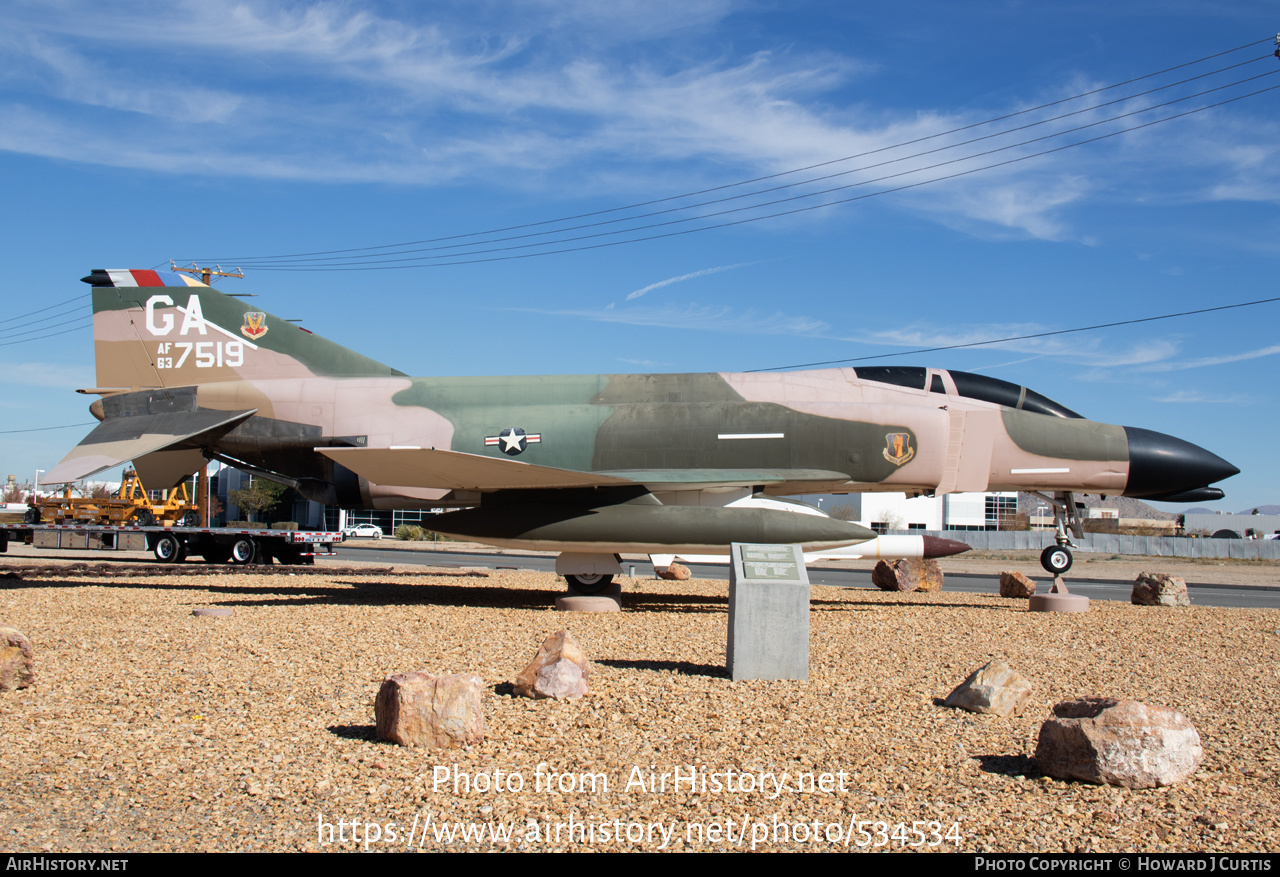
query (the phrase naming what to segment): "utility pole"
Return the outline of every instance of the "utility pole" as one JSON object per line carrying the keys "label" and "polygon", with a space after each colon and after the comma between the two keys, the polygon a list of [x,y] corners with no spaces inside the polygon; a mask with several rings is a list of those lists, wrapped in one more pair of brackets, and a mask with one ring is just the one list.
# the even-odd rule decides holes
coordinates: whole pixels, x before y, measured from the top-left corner
{"label": "utility pole", "polygon": [[220,265],[210,268],[201,268],[193,263],[191,267],[178,267],[171,259],[171,269],[176,272],[181,272],[199,276],[205,285],[211,285],[211,277],[231,277],[244,279],[244,275],[241,269],[237,268],[235,272],[223,271]]}

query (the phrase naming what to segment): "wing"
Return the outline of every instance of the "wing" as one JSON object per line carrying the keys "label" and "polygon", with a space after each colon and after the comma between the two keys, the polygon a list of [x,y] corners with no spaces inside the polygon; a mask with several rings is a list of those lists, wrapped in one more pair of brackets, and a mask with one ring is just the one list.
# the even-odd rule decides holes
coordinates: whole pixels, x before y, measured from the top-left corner
{"label": "wing", "polygon": [[626,478],[543,466],[461,452],[424,448],[322,448],[315,450],[373,483],[408,487],[490,491],[506,489],[613,486],[634,483]]}
{"label": "wing", "polygon": [[686,490],[717,487],[787,484],[821,484],[846,482],[850,476],[843,473],[821,470],[763,469],[663,469],[591,472],[542,466],[506,459],[447,450],[424,448],[315,448],[319,452],[375,484],[438,489],[492,491],[513,489],[597,487],[641,484],[653,490]]}
{"label": "wing", "polygon": [[[77,481],[112,467],[132,461],[147,469],[153,478],[179,480],[195,471],[203,462],[203,456],[189,445],[197,445],[202,436],[224,433],[256,413],[256,409],[231,412],[201,409],[109,418],[103,421],[60,462],[45,474],[42,484],[56,484]],[[157,488],[173,486],[150,481],[140,472],[144,484]],[[189,465],[194,467],[178,473]]]}

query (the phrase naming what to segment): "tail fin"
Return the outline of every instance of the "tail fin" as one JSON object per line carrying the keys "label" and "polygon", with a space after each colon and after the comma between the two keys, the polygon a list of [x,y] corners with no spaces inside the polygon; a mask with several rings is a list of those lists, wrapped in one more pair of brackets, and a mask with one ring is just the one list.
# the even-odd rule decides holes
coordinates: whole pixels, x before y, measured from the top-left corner
{"label": "tail fin", "polygon": [[402,376],[400,372],[266,312],[260,311],[195,279],[176,272],[97,269],[81,280],[93,286],[94,336],[98,391],[132,390],[186,386],[225,381],[336,376]]}

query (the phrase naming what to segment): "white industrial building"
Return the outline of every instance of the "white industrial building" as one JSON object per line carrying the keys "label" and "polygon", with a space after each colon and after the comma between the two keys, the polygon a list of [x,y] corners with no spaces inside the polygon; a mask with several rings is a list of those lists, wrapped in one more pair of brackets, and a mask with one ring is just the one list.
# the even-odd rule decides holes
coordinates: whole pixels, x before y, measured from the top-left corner
{"label": "white industrial building", "polygon": [[1017,492],[983,492],[979,493],[953,493],[938,497],[924,496],[909,498],[903,493],[866,493],[861,496],[861,517],[859,522],[879,532],[902,530],[958,530],[977,531],[998,529],[1002,518],[1009,519],[1017,514]]}

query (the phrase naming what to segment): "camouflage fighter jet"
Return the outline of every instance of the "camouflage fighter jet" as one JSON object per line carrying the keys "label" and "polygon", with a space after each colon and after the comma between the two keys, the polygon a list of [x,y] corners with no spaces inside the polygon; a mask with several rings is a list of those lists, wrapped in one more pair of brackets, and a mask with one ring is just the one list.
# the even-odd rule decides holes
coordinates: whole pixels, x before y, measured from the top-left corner
{"label": "camouflage fighter jet", "polygon": [[1187,502],[1221,498],[1222,490],[1209,486],[1239,470],[1199,446],[1149,430],[1093,422],[1027,388],[985,376],[923,367],[864,367],[781,373],[750,373],[414,378],[224,294],[182,273],[97,269],[83,280],[92,286],[97,380],[91,412],[102,422],[44,478],[47,483],[70,482],[131,460],[145,483],[156,488],[176,484],[212,459],[295,486],[302,495],[327,504],[373,509],[456,508],[431,522],[437,531],[494,545],[560,551],[556,570],[581,592],[600,588],[621,570],[618,553],[723,554],[730,542],[800,543],[810,553],[869,542],[876,534],[856,524],[762,506],[728,507],[747,496],[881,491],[939,495],[959,491],[1018,490],[1037,492],[1056,508],[1057,542],[1041,559],[1052,572],[1069,568],[1068,530],[1080,533],[1072,491]]}

